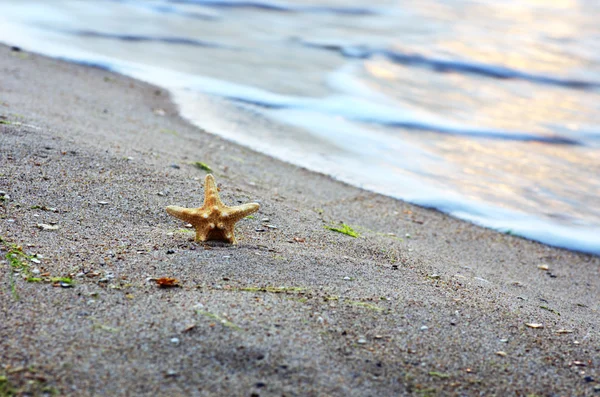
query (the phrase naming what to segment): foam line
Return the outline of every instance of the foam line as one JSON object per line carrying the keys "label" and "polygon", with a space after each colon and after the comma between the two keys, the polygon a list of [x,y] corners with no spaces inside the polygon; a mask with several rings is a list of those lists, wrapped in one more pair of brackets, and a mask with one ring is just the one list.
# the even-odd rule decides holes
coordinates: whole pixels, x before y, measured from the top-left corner
{"label": "foam line", "polygon": [[241,1],[231,0],[168,0],[171,2],[176,3],[193,4],[211,7],[228,8],[238,8],[255,9],[274,12],[301,13],[322,13],[342,15],[358,16],[373,15],[382,13],[375,9],[363,7],[344,7],[322,6],[301,6],[289,4],[264,1],[240,0]]}
{"label": "foam line", "polygon": [[129,42],[160,42],[170,44],[174,44],[210,48],[236,49],[233,47],[215,43],[182,37],[173,37],[153,36],[126,34],[110,33],[88,30],[62,30],[62,32],[84,37],[88,37],[117,40]]}
{"label": "foam line", "polygon": [[304,46],[338,52],[346,58],[367,59],[377,56],[383,56],[395,63],[410,66],[425,67],[441,73],[458,73],[478,75],[498,79],[511,79],[529,81],[529,82],[583,90],[600,88],[600,82],[597,82],[550,76],[522,71],[504,66],[465,60],[448,60],[440,58],[430,57],[414,52],[404,52],[397,50],[381,49],[358,45],[353,46],[335,43],[320,43],[299,40]]}

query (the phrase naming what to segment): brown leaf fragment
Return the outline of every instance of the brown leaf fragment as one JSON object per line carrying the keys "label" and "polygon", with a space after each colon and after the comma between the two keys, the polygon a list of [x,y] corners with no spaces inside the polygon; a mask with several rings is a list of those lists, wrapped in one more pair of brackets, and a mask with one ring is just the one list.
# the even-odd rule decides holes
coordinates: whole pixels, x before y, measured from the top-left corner
{"label": "brown leaf fragment", "polygon": [[155,281],[158,285],[159,287],[163,288],[178,287],[179,285],[179,280],[169,277],[160,277],[162,278],[155,279]]}
{"label": "brown leaf fragment", "polygon": [[196,324],[194,323],[191,324],[185,327],[182,331],[184,333],[186,333],[190,331],[196,327]]}
{"label": "brown leaf fragment", "polygon": [[301,243],[305,242],[305,239],[303,238],[298,237],[294,237],[293,240],[297,242]]}

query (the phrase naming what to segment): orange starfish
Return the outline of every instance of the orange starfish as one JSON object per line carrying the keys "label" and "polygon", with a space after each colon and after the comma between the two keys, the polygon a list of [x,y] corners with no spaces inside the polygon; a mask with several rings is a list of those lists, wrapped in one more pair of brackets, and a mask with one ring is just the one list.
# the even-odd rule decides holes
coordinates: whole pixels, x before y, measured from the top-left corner
{"label": "orange starfish", "polygon": [[167,213],[193,225],[196,231],[196,241],[219,240],[231,243],[235,243],[234,227],[236,222],[259,209],[259,204],[255,203],[250,203],[232,207],[226,206],[221,202],[213,175],[207,174],[205,180],[205,196],[203,205],[199,208],[186,208],[175,206],[170,206],[166,207]]}

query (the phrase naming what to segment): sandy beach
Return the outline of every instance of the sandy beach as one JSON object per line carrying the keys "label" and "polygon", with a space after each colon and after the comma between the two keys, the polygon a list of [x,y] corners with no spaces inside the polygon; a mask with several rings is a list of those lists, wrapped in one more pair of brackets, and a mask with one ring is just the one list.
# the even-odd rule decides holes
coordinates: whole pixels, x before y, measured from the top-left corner
{"label": "sandy beach", "polygon": [[[181,118],[166,91],[101,69],[79,66],[0,46],[0,352],[0,395],[137,396],[338,396],[447,395],[600,396],[600,258],[559,249],[472,225],[437,212],[364,191],[246,149],[198,129]],[[204,196],[203,183],[207,171],[194,165],[199,161],[211,167],[225,205],[260,202],[260,211],[236,224],[237,245],[193,242],[194,231],[164,211],[166,206],[200,207]],[[179,287],[160,288],[154,280],[161,277],[177,278]],[[359,236],[355,238],[329,229],[349,225]]]}

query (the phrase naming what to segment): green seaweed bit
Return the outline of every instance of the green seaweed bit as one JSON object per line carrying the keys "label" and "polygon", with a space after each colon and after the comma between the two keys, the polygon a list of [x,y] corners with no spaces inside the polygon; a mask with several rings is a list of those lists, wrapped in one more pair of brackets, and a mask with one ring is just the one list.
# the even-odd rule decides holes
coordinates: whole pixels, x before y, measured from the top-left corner
{"label": "green seaweed bit", "polygon": [[19,300],[19,296],[16,289],[16,284],[15,284],[13,272],[10,272],[9,277],[9,281],[11,292],[13,296],[13,298],[17,301]]}
{"label": "green seaweed bit", "polygon": [[548,311],[559,316],[560,316],[560,313],[554,309],[552,309],[547,306],[542,305],[541,307],[540,305],[540,308]]}
{"label": "green seaweed bit", "polygon": [[17,395],[18,391],[14,386],[12,386],[7,377],[3,375],[1,376],[0,377],[0,395],[3,396],[13,396]]}
{"label": "green seaweed bit", "polygon": [[174,130],[167,129],[163,129],[159,131],[162,133],[169,134],[174,136],[178,136],[178,132]]}
{"label": "green seaweed bit", "polygon": [[9,121],[7,121],[9,120],[0,119],[0,124],[10,125],[13,123]]}
{"label": "green seaweed bit", "polygon": [[204,163],[199,161],[197,161],[192,163],[194,166],[200,169],[208,172],[212,172],[212,171],[211,167]]}
{"label": "green seaweed bit", "polygon": [[286,298],[289,300],[298,302],[302,303],[306,303],[308,300],[308,298],[304,297],[300,298]]}
{"label": "green seaweed bit", "polygon": [[344,302],[350,305],[361,307],[377,311],[383,311],[384,309],[375,305],[364,302],[347,300]]}
{"label": "green seaweed bit", "polygon": [[108,326],[100,323],[97,323],[93,324],[93,329],[97,329],[112,333],[117,333],[119,332],[119,328]]}
{"label": "green seaweed bit", "polygon": [[15,244],[10,244],[0,237],[0,242],[8,251],[5,256],[13,272],[11,272],[10,283],[11,290],[16,300],[19,300],[18,295],[16,292],[16,286],[14,283],[13,275],[15,271],[22,273],[26,282],[48,282],[55,283],[59,282],[71,285],[75,284],[72,279],[68,277],[58,277],[42,278],[33,276],[28,261],[35,257],[30,255],[25,254],[20,247]]}
{"label": "green seaweed bit", "polygon": [[246,219],[255,219],[255,216],[251,215],[249,215],[244,218]]}
{"label": "green seaweed bit", "polygon": [[360,235],[350,226],[346,224],[342,223],[341,226],[324,226],[325,228],[326,229],[340,233],[356,238]]}
{"label": "green seaweed bit", "polygon": [[181,229],[175,229],[171,231],[174,233],[192,233],[195,231],[191,229],[179,228]]}
{"label": "green seaweed bit", "polygon": [[67,277],[53,277],[49,280],[53,283],[57,283],[57,282],[69,284],[73,284],[73,280],[71,278]]}
{"label": "green seaweed bit", "polygon": [[271,287],[242,287],[238,289],[238,291],[253,292],[258,292],[279,293],[303,293],[307,291],[307,288],[297,287]]}
{"label": "green seaweed bit", "polygon": [[424,389],[416,390],[415,392],[418,394],[426,396],[432,396],[436,394],[437,393],[437,389],[433,388],[428,388]]}
{"label": "green seaweed bit", "polygon": [[435,371],[431,371],[430,370],[429,375],[432,376],[444,379],[450,378],[450,375]]}
{"label": "green seaweed bit", "polygon": [[214,320],[218,322],[224,326],[237,330],[241,331],[242,330],[240,327],[233,323],[213,313],[203,310],[196,310],[197,314],[205,316]]}

